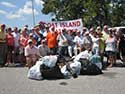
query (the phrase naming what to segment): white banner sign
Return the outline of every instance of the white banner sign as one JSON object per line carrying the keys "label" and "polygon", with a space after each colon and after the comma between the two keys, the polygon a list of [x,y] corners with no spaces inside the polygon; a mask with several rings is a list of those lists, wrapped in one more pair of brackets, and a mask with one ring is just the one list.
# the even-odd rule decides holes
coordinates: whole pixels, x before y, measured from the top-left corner
{"label": "white banner sign", "polygon": [[51,27],[51,26],[56,28],[56,30],[60,31],[65,28],[67,30],[77,30],[82,31],[83,26],[82,21],[82,19],[77,19],[77,20],[63,21],[55,21],[46,23],[47,25]]}

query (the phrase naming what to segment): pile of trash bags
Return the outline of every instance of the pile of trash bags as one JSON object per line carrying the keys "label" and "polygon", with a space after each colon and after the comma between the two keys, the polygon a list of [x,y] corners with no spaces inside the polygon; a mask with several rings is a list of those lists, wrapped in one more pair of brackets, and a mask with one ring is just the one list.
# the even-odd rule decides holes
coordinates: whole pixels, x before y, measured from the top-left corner
{"label": "pile of trash bags", "polygon": [[101,60],[99,56],[100,55],[90,55],[90,54],[87,50],[85,51],[84,51],[79,54],[74,58],[71,58],[73,59],[67,61],[63,56],[53,55],[45,56],[39,59],[34,66],[31,67],[28,71],[27,77],[30,79],[40,80],[47,79],[65,79],[73,77],[73,78],[77,78],[80,74],[83,75],[95,75],[102,74],[102,69],[101,71],[102,65]]}

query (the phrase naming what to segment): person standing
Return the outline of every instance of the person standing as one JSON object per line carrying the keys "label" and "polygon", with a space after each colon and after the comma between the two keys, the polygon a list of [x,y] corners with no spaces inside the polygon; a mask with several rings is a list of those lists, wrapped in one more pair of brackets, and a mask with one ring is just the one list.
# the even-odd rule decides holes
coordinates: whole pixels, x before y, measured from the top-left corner
{"label": "person standing", "polygon": [[105,50],[107,54],[108,61],[109,65],[108,68],[112,67],[115,62],[116,58],[115,60],[116,55],[115,57],[116,54],[115,53],[117,46],[116,48],[117,40],[116,42],[116,37],[113,36],[113,34],[112,29],[109,33],[109,35],[106,41],[105,42]]}
{"label": "person standing", "polygon": [[64,56],[65,55],[66,56],[65,52],[66,54],[68,50],[68,41],[66,35],[67,34],[66,31],[67,33],[66,29],[63,29],[61,33],[60,31],[60,34],[58,34],[57,38],[59,49],[59,55]]}
{"label": "person standing", "polygon": [[73,52],[74,45],[75,45],[73,41],[74,38],[72,30],[69,30],[67,33],[67,37],[66,35],[68,42],[68,53],[70,57],[72,57],[74,53]]}
{"label": "person standing", "polygon": [[3,24],[0,26],[0,51],[1,49],[0,56],[0,66],[4,66],[4,65],[6,61],[6,52],[7,48],[6,41],[6,34],[5,30],[6,26],[7,25]]}
{"label": "person standing", "polygon": [[46,39],[47,41],[47,45],[50,50],[50,53],[53,54],[57,54],[57,39],[56,41],[57,37],[58,34],[57,31],[56,32],[54,27],[52,27],[50,31],[48,29],[47,32]]}
{"label": "person standing", "polygon": [[6,35],[7,39],[7,59],[6,66],[8,66],[13,64],[13,60],[12,55],[13,57],[14,44],[14,38],[12,34],[12,30],[13,29],[9,28],[8,27]]}
{"label": "person standing", "polygon": [[104,40],[106,40],[107,39],[109,34],[107,33],[109,33],[108,26],[106,24],[103,28],[103,31],[102,32]]}
{"label": "person standing", "polygon": [[28,35],[26,33],[26,29],[24,28],[21,32],[20,34],[19,41],[20,46],[19,51],[19,56],[20,54],[19,59],[21,62],[20,63],[24,65],[25,65],[26,62],[24,54],[24,50],[27,45],[28,37]]}
{"label": "person standing", "polygon": [[19,42],[20,33],[18,32],[18,28],[16,27],[14,27],[12,34],[14,38],[14,53],[13,62],[15,63],[19,63],[20,62],[19,59],[19,49],[20,45]]}
{"label": "person standing", "polygon": [[123,65],[125,65],[125,32],[124,34],[125,29],[120,29],[120,34],[121,32],[119,43],[119,50],[121,54],[121,58],[123,62]]}

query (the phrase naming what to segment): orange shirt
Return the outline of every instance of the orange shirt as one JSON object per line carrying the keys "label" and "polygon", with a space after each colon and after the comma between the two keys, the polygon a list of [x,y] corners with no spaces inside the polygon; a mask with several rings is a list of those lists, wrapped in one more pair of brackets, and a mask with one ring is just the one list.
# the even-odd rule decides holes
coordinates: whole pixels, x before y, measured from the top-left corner
{"label": "orange shirt", "polygon": [[52,32],[48,32],[46,37],[47,41],[47,44],[49,48],[52,48],[56,47],[57,44],[57,40],[56,40],[58,33],[56,32],[50,33]]}

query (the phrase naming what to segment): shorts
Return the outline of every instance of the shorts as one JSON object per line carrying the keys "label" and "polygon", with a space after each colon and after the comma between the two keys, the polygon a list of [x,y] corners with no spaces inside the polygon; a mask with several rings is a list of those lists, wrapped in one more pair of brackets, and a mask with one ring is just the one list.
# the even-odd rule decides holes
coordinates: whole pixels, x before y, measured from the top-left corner
{"label": "shorts", "polygon": [[106,55],[107,57],[111,56],[115,57],[115,52],[111,51],[106,51]]}

